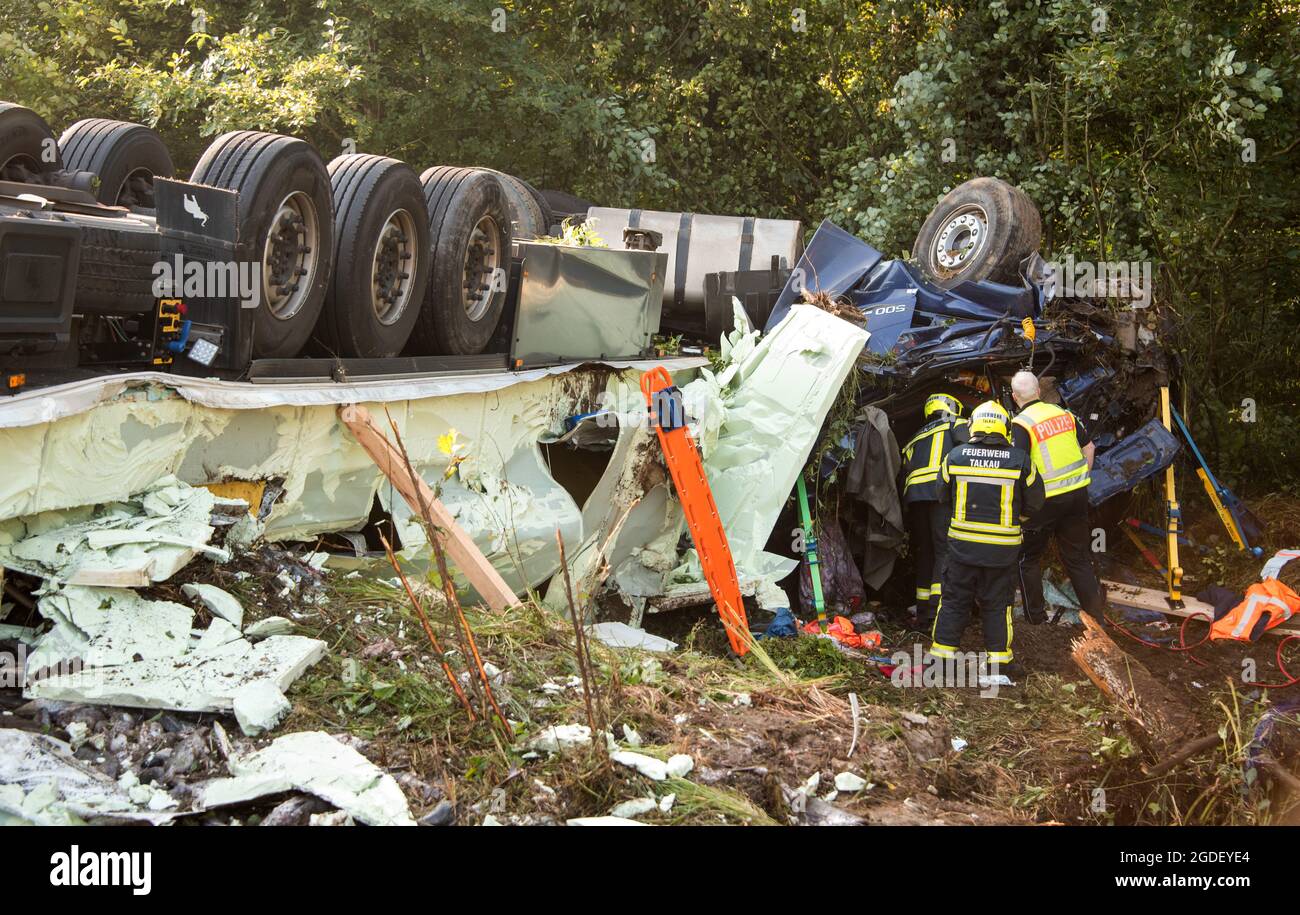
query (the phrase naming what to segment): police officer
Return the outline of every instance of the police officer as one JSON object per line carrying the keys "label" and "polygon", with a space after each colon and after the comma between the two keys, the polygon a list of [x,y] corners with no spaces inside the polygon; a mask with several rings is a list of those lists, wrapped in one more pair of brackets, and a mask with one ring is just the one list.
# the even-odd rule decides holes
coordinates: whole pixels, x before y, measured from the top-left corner
{"label": "police officer", "polygon": [[903,505],[906,512],[910,540],[915,561],[917,628],[919,632],[929,632],[932,626],[935,606],[939,601],[946,548],[947,515],[939,507],[939,477],[942,460],[956,445],[968,440],[966,420],[960,418],[962,406],[959,400],[947,394],[937,393],[927,398],[924,407],[925,426],[903,447]]}
{"label": "police officer", "polygon": [[1046,618],[1041,564],[1049,539],[1055,536],[1059,554],[1083,610],[1100,620],[1106,607],[1103,592],[1091,560],[1087,491],[1095,448],[1082,421],[1066,409],[1042,401],[1039,380],[1029,371],[1018,372],[1012,379],[1012,395],[1020,411],[1013,421],[1013,444],[1029,452],[1045,489],[1045,505],[1025,524],[1024,545],[1019,565],[1026,620],[1038,624]]}
{"label": "police officer", "polygon": [[932,634],[931,656],[944,659],[955,659],[961,636],[976,606],[980,611],[988,663],[1004,669],[1012,662],[1012,605],[1022,540],[1021,521],[1025,515],[1040,509],[1044,493],[1030,456],[1009,442],[1009,414],[994,400],[981,404],[971,415],[969,442],[957,445],[943,460],[940,475],[940,501],[951,512],[947,531],[948,551],[941,598]]}

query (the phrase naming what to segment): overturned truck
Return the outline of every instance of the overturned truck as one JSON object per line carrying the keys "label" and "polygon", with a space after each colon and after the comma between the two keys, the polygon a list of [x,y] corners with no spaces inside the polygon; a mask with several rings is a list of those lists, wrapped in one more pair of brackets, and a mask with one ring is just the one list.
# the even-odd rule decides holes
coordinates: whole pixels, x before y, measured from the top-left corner
{"label": "overturned truck", "polygon": [[[783,521],[796,480],[811,457],[823,482],[842,480],[867,506],[841,519],[877,559],[861,558],[873,588],[884,584],[900,539],[873,529],[866,433],[876,410],[900,442],[919,424],[921,400],[939,388],[965,401],[1006,396],[1005,379],[1022,365],[1056,381],[1055,394],[1094,425],[1099,454],[1096,503],[1168,464],[1175,448],[1149,419],[1163,367],[1148,313],[1060,295],[1037,251],[1040,218],[1028,197],[994,178],[967,182],[942,200],[920,230],[913,263],[892,259],[827,222],[805,243],[799,222],[589,207],[584,214],[609,242],[605,249],[551,244],[548,198],[517,179],[491,170],[437,166],[419,173],[396,159],[353,153],[326,163],[309,143],[247,130],[218,137],[182,182],[159,135],[142,125],[98,119],[77,122],[59,137],[29,109],[0,104],[0,364],[9,398],[0,404],[0,442],[21,460],[0,487],[0,520],[16,541],[49,524],[51,514],[129,498],[169,475],[187,485],[254,484],[260,536],[300,542],[332,534],[335,548],[374,552],[373,521],[391,518],[408,557],[420,554],[424,534],[335,415],[340,404],[363,403],[391,416],[416,464],[513,589],[541,588],[559,567],[555,531],[566,539],[578,578],[633,617],[710,600],[636,387],[640,372],[664,364],[681,387],[746,592],[769,610],[788,605],[797,557]],[[697,357],[667,356],[655,343],[660,330],[720,351]]]}

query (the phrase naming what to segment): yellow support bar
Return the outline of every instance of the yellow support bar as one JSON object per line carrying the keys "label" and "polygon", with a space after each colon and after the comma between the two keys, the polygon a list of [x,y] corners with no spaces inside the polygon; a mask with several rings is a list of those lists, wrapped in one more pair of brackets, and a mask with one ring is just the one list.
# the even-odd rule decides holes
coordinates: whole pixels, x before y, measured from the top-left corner
{"label": "yellow support bar", "polygon": [[[1178,538],[1181,531],[1181,513],[1176,493],[1175,476],[1175,465],[1171,462],[1165,473],[1168,569],[1166,579],[1169,604],[1174,607],[1182,607],[1181,585],[1183,572],[1179,560],[1179,547]],[[1168,386],[1161,386],[1162,423],[1172,433],[1172,423],[1170,393]]]}

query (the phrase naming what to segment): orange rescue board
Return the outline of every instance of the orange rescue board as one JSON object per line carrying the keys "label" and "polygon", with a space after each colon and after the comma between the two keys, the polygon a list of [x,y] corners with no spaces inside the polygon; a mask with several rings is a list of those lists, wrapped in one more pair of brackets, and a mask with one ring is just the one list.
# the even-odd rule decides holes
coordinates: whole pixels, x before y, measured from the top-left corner
{"label": "orange rescue board", "polygon": [[716,604],[732,649],[741,657],[748,652],[748,624],[732,555],[697,448],[686,426],[680,395],[666,369],[657,367],[642,374],[640,386],[647,403],[650,420],[654,425],[695,546],[700,559],[702,570]]}

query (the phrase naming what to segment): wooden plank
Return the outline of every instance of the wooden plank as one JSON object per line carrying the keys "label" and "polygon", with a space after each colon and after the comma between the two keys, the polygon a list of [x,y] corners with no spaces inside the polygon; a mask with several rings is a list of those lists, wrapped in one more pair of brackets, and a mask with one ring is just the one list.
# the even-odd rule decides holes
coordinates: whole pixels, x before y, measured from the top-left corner
{"label": "wooden plank", "polygon": [[1072,658],[1094,684],[1125,716],[1136,739],[1154,760],[1163,759],[1171,749],[1185,740],[1193,721],[1190,712],[1176,695],[1136,659],[1125,653],[1090,615],[1083,614],[1084,634],[1072,641]]}
{"label": "wooden plank", "polygon": [[146,587],[153,584],[152,575],[154,564],[152,560],[148,560],[143,567],[112,569],[93,569],[79,568],[66,579],[66,584],[81,586],[131,588]]}
{"label": "wooden plank", "polygon": [[[1207,626],[1214,616],[1214,606],[1187,596],[1183,598],[1184,608],[1171,608],[1166,599],[1166,592],[1103,580],[1102,584],[1106,588],[1108,601],[1118,606],[1144,610],[1150,610],[1181,618],[1194,617],[1205,621]],[[1293,626],[1280,626],[1267,630],[1265,634],[1276,636],[1300,635],[1300,628]]]}
{"label": "wooden plank", "polygon": [[367,409],[359,405],[343,405],[338,408],[338,415],[380,470],[394,486],[417,516],[422,516],[426,511],[435,528],[434,534],[451,561],[465,577],[490,608],[497,610],[520,605],[519,600],[509,586],[418,473],[413,478],[399,449],[382,432]]}

